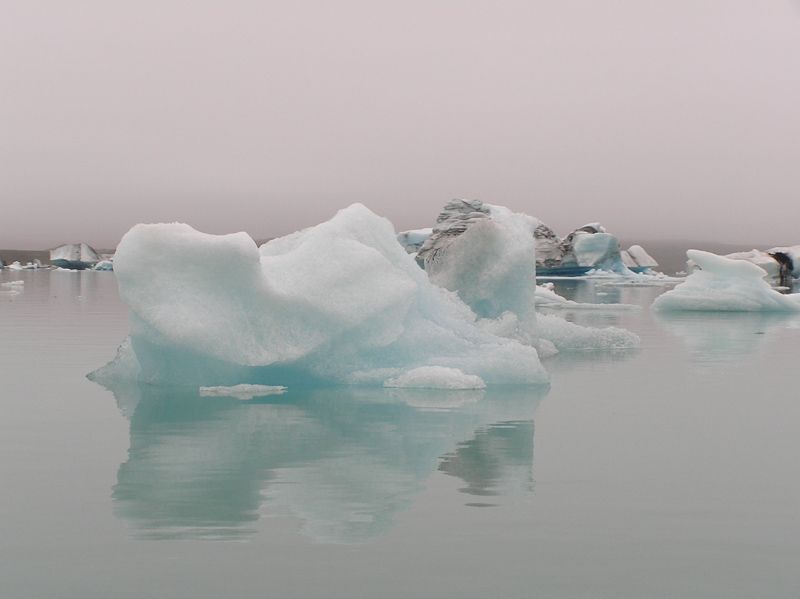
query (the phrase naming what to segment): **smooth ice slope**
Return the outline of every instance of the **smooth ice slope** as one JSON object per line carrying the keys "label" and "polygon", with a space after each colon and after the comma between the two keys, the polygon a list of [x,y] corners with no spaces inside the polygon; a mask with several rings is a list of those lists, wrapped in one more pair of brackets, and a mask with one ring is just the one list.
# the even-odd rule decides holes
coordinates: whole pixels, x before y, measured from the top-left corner
{"label": "smooth ice slope", "polygon": [[376,384],[422,366],[443,366],[481,377],[487,383],[542,383],[548,378],[533,347],[492,334],[477,325],[475,316],[456,295],[432,284],[426,274],[397,242],[392,225],[357,203],[320,225],[268,242],[259,249],[245,233],[221,236],[202,234],[183,224],[138,225],[126,234],[117,250],[114,264],[121,295],[132,312],[131,344],[122,346],[115,362],[93,375],[98,379],[126,377],[148,381],[214,385],[243,383],[294,384],[311,380]]}
{"label": "smooth ice slope", "polygon": [[763,278],[767,275],[765,270],[748,261],[733,259],[698,250],[687,250],[687,257],[700,269],[694,271],[682,284],[658,297],[653,305],[653,309],[665,311],[685,310],[692,311],[791,311],[800,310],[800,295],[783,295],[772,289]]}

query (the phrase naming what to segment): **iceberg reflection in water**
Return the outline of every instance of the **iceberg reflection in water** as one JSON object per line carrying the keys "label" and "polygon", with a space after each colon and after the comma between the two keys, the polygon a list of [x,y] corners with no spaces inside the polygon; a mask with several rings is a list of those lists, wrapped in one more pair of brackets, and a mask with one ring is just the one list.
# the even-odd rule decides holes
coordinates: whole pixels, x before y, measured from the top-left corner
{"label": "iceberg reflection in water", "polygon": [[708,313],[686,312],[655,312],[654,317],[657,324],[671,334],[683,340],[691,358],[690,363],[694,365],[706,363],[733,362],[762,351],[765,338],[769,338],[771,332],[791,328],[800,328],[800,318],[796,314],[769,312],[730,312]]}
{"label": "iceberg reflection in water", "polygon": [[397,514],[410,507],[416,495],[424,490],[428,478],[438,470],[464,480],[463,493],[476,496],[528,493],[533,489],[533,414],[547,387],[533,387],[462,391],[398,390],[343,387],[303,390],[247,402],[225,397],[199,397],[196,390],[142,385],[127,385],[113,389],[119,408],[130,419],[130,447],[127,461],[120,466],[113,494],[116,513],[128,521],[138,536],[150,539],[209,538],[235,539],[251,535],[261,514],[289,514],[303,521],[302,532],[318,542],[357,543],[376,538],[391,528]]}

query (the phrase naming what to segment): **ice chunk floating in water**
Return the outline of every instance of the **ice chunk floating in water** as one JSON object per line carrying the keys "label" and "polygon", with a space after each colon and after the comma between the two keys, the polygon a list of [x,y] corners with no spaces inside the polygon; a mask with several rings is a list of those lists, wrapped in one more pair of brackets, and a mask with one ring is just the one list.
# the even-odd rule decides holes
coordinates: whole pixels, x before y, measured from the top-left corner
{"label": "ice chunk floating in water", "polygon": [[376,384],[422,366],[443,366],[481,377],[486,383],[544,383],[548,378],[533,347],[487,332],[477,325],[475,316],[455,294],[434,285],[397,241],[391,224],[357,203],[323,224],[271,241],[260,248],[244,233],[221,236],[206,235],[182,224],[138,225],[125,235],[118,247],[114,264],[121,296],[131,310],[131,343],[122,347],[116,360],[92,378],[132,378],[146,381],[204,385],[247,383],[293,384],[311,381]]}
{"label": "ice chunk floating in water", "polygon": [[200,387],[199,394],[204,397],[231,397],[241,400],[249,400],[258,397],[263,397],[271,395],[280,395],[285,393],[287,388],[283,386],[276,386],[249,384],[238,384],[240,385],[228,386]]}
{"label": "ice chunk floating in water", "polygon": [[435,389],[451,389],[455,390],[476,389],[482,389],[486,387],[485,382],[477,375],[468,375],[457,369],[437,366],[427,366],[411,370],[400,376],[389,379],[383,383],[385,387],[402,388]]}
{"label": "ice chunk floating in water", "polygon": [[733,259],[698,250],[687,250],[687,256],[699,269],[692,273],[682,284],[658,297],[653,304],[653,309],[667,311],[679,310],[698,311],[795,311],[800,310],[800,295],[783,295],[771,288],[764,278],[768,272],[755,264],[742,260]]}

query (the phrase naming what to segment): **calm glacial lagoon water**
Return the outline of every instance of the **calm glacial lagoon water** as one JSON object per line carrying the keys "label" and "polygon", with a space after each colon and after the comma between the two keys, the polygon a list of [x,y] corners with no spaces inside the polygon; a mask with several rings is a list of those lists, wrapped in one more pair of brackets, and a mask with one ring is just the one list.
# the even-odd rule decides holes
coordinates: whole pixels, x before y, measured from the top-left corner
{"label": "calm glacial lagoon water", "polygon": [[251,402],[142,387],[111,392],[87,380],[85,374],[109,361],[128,330],[113,273],[5,272],[0,280],[25,279],[24,292],[0,297],[0,598],[265,597],[288,598],[531,598],[800,598],[800,318],[759,315],[689,315],[657,318],[646,308],[662,287],[616,287],[588,281],[559,282],[559,291],[580,301],[637,303],[645,307],[635,311],[575,311],[567,316],[584,324],[624,326],[642,335],[640,350],[615,354],[564,354],[546,362],[553,378],[550,388],[441,393],[338,388],[289,393]]}

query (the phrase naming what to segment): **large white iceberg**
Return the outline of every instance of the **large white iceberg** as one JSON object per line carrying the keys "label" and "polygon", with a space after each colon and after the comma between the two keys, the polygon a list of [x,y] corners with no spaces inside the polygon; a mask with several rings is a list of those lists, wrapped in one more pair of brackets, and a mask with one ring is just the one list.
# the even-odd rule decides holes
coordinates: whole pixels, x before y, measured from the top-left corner
{"label": "large white iceberg", "polygon": [[391,224],[357,203],[323,224],[268,242],[259,248],[245,233],[221,236],[207,235],[182,224],[137,225],[126,234],[119,245],[114,264],[121,296],[131,310],[131,342],[122,346],[117,359],[93,377],[127,377],[146,381],[210,385],[229,385],[242,383],[299,384],[315,381],[376,384],[423,365],[456,368],[469,375],[477,375],[487,383],[529,384],[546,382],[547,375],[533,346],[489,332],[457,295],[433,284],[408,253],[398,244]]}
{"label": "large white iceberg", "polygon": [[749,261],[729,258],[698,250],[687,250],[687,256],[698,268],[680,285],[658,297],[653,304],[653,309],[667,311],[685,310],[690,311],[793,311],[800,310],[800,295],[785,295],[773,290],[764,279],[768,275],[764,269]]}

